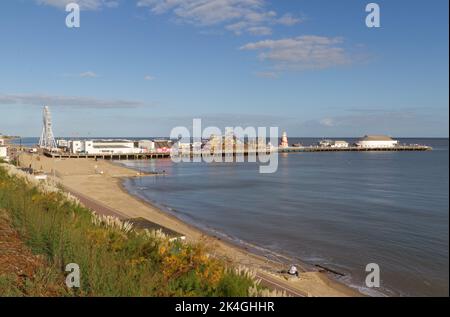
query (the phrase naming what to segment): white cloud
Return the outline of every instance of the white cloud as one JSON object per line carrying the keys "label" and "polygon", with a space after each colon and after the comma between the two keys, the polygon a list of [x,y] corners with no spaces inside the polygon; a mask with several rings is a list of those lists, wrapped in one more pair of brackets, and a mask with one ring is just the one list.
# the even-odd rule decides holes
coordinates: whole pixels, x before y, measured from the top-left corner
{"label": "white cloud", "polygon": [[80,72],[79,77],[86,78],[94,78],[99,76],[94,72],[90,71],[86,71],[86,72],[81,73]]}
{"label": "white cloud", "polygon": [[64,77],[74,78],[72,77],[79,78],[96,78],[101,76],[92,71],[84,71],[86,72],[76,73],[78,74],[68,73],[61,75]]}
{"label": "white cloud", "polygon": [[276,72],[257,72],[256,75],[257,77],[269,79],[277,79],[279,76],[280,75]]}
{"label": "white cloud", "polygon": [[119,0],[36,0],[37,3],[40,4],[52,6],[59,8],[64,9],[68,3],[75,3],[79,4],[81,10],[96,10],[104,8],[113,8],[119,5]]}
{"label": "white cloud", "polygon": [[151,81],[155,79],[156,78],[150,75],[146,75],[144,78],[144,80],[149,81]]}
{"label": "white cloud", "polygon": [[326,126],[327,127],[331,127],[335,125],[335,122],[333,118],[324,118],[319,121],[320,125]]}
{"label": "white cloud", "polygon": [[225,28],[226,30],[234,32],[236,35],[240,35],[245,31],[248,26],[249,25],[245,22],[241,21],[233,24],[227,25]]}
{"label": "white cloud", "polygon": [[268,27],[262,26],[256,26],[252,27],[250,27],[246,30],[251,34],[256,35],[271,35],[272,33],[272,29]]}
{"label": "white cloud", "polygon": [[279,70],[293,70],[316,69],[322,69],[342,65],[350,64],[350,58],[347,54],[342,46],[343,40],[340,38],[333,38],[307,35],[293,38],[288,38],[277,40],[265,40],[246,44],[239,49],[244,50],[252,50],[260,52],[258,56],[260,60],[264,61],[268,60],[274,63],[274,67]]}
{"label": "white cloud", "polygon": [[77,107],[90,108],[102,108],[106,109],[115,108],[135,108],[144,106],[144,103],[138,101],[115,99],[111,100],[94,98],[92,97],[68,96],[63,96],[40,94],[0,94],[0,105],[34,105],[41,106],[45,105],[54,106]]}
{"label": "white cloud", "polygon": [[304,20],[303,19],[295,17],[291,14],[287,13],[289,14],[285,14],[277,20],[278,23],[283,25],[290,26],[300,23]]}
{"label": "white cloud", "polygon": [[272,33],[271,25],[277,24],[288,25],[293,25],[301,22],[301,19],[297,18],[290,14],[285,14],[281,18],[277,18],[277,12],[267,9],[266,0],[141,0],[136,4],[140,7],[149,7],[152,13],[157,14],[171,13],[175,15],[176,19],[186,23],[202,26],[224,25],[226,29],[233,32],[238,35],[245,33],[249,33],[255,35],[267,35]]}

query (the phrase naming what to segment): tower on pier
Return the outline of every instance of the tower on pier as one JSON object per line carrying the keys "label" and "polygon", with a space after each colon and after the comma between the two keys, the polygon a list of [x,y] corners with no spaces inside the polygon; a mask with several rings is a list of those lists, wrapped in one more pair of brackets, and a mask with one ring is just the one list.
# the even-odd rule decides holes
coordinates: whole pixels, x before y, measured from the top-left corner
{"label": "tower on pier", "polygon": [[282,134],[280,146],[281,148],[285,148],[289,147],[288,139],[287,137],[287,133],[284,131]]}

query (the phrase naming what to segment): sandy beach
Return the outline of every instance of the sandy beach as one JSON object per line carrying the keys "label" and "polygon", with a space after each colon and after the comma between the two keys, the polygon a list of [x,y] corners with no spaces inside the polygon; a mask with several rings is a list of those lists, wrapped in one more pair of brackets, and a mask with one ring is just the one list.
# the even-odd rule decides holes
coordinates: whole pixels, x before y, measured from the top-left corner
{"label": "sandy beach", "polygon": [[[253,253],[243,248],[209,235],[150,204],[126,192],[122,187],[122,179],[130,177],[139,177],[139,172],[113,163],[109,161],[88,159],[64,159],[50,158],[36,154],[22,153],[19,160],[21,167],[31,167],[36,170],[41,170],[50,175],[67,190],[86,199],[96,206],[104,206],[103,210],[109,210],[122,218],[142,218],[179,233],[185,236],[187,241],[203,243],[212,255],[222,258],[230,264],[247,267],[257,272],[257,277],[261,279],[263,283],[274,288],[283,289],[293,296],[362,296],[357,291],[333,280],[327,273],[316,271],[311,268],[303,267],[299,278],[289,279],[277,272],[288,268],[267,258]],[[159,177],[150,175],[145,177]],[[87,206],[93,209],[98,208]]]}

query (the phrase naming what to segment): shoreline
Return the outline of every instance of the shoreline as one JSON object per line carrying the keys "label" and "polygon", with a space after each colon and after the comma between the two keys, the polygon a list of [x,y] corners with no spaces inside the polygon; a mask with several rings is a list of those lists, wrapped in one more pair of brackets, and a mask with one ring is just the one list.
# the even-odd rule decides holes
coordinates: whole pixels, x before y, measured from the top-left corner
{"label": "shoreline", "polygon": [[[153,208],[160,210],[160,212],[181,222],[195,230],[199,231],[204,235],[212,238],[225,244],[227,244],[231,247],[240,249],[244,252],[248,252],[252,255],[264,258],[266,261],[270,261],[275,265],[288,265],[294,263],[299,269],[300,272],[307,272],[307,266],[310,271],[313,266],[304,262],[296,263],[291,261],[299,261],[271,250],[260,247],[244,241],[240,242],[234,240],[226,234],[212,229],[209,229],[204,226],[197,226],[188,221],[176,216],[173,211],[168,210],[169,207],[162,206],[155,202],[143,198],[136,194],[130,193],[124,184],[127,178],[122,178],[122,181],[118,184],[121,190],[126,194],[130,195],[144,204],[146,204]],[[266,252],[270,253],[276,257],[282,258],[290,262],[283,263],[271,260],[258,252]]]}
{"label": "shoreline", "polygon": [[155,205],[129,192],[123,185],[124,179],[143,176],[133,169],[110,161],[85,159],[54,159],[39,155],[22,153],[20,159],[21,166],[28,167],[31,163],[34,168],[42,170],[50,175],[55,175],[55,180],[63,185],[68,191],[72,190],[129,218],[136,218],[140,217],[184,235],[189,242],[204,244],[212,255],[222,259],[229,264],[248,268],[257,272],[257,277],[265,284],[287,290],[294,296],[366,296],[357,290],[334,279],[327,273],[317,271],[301,261],[300,278],[296,279],[288,279],[277,272],[288,267],[251,251],[251,248],[236,244],[196,227]]}
{"label": "shoreline", "polygon": [[[167,206],[162,206],[155,202],[143,198],[127,190],[124,183],[127,179],[135,177],[121,177],[121,181],[118,184],[121,191],[149,206],[158,210],[165,215],[190,227],[194,230],[198,231],[203,235],[229,247],[229,248],[236,249],[250,256],[266,262],[271,262],[265,270],[273,270],[276,266],[279,272],[282,269],[286,269],[293,264],[298,268],[300,274],[311,273],[315,273],[320,274],[320,278],[330,287],[343,293],[342,296],[364,297],[377,296],[385,297],[385,294],[380,293],[366,294],[356,287],[352,287],[338,279],[339,274],[333,273],[334,271],[325,267],[308,263],[299,258],[294,258],[260,246],[252,244],[243,240],[239,241],[234,241],[232,237],[223,232],[211,230],[205,227],[197,226],[176,216],[173,211],[166,210]],[[266,252],[278,259],[283,258],[283,260],[277,261],[271,260],[263,253]],[[139,171],[117,162],[110,162],[135,171]],[[158,177],[159,175],[143,175],[143,177],[148,176]],[[276,271],[270,273],[278,274]],[[319,297],[322,295],[313,295]]]}

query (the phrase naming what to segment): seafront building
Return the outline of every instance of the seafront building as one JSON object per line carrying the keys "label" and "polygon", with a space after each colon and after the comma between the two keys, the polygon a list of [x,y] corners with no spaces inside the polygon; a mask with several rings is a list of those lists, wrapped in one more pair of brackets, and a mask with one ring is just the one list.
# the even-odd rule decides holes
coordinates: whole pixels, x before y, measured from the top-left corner
{"label": "seafront building", "polygon": [[317,144],[321,147],[330,147],[333,142],[333,140],[325,139],[323,140],[322,140]]}
{"label": "seafront building", "polygon": [[68,146],[68,141],[64,139],[60,139],[56,140],[57,147],[60,148],[67,148]]}
{"label": "seafront building", "polygon": [[[202,150],[205,152],[216,153],[216,154],[220,153],[224,153],[228,154],[233,153],[240,153],[252,150],[256,151],[257,145],[258,147],[257,141],[248,140],[248,142],[246,143],[238,138],[237,136],[232,133],[228,133],[224,136],[212,134],[208,140],[203,144]],[[254,148],[250,148],[250,144],[254,144]],[[198,149],[198,143],[194,148]]]}
{"label": "seafront building", "polygon": [[8,158],[8,151],[6,146],[2,145],[0,145],[0,159],[3,160],[7,160]]}
{"label": "seafront building", "polygon": [[164,140],[160,139],[162,140],[153,140],[154,144],[154,151],[156,151],[156,153],[170,153],[173,143],[171,140]]}
{"label": "seafront building", "polygon": [[0,135],[0,160],[8,161],[9,160],[8,155],[8,147],[6,145],[6,140],[2,137],[4,136]]}
{"label": "seafront building", "polygon": [[349,143],[347,141],[341,140],[332,140],[327,139],[319,141],[319,145],[321,147],[340,148],[347,148],[349,147]]}
{"label": "seafront building", "polygon": [[92,140],[74,140],[68,141],[68,147],[70,152],[74,154],[87,154],[91,155],[114,154],[137,154],[145,152],[143,149],[136,146],[134,141],[127,140],[103,139],[94,139]]}
{"label": "seafront building", "polygon": [[151,140],[142,140],[138,141],[138,147],[144,150],[144,152],[151,152],[155,150],[155,142],[154,142]]}
{"label": "seafront building", "polygon": [[113,155],[122,154],[127,155],[151,153],[170,153],[173,143],[169,140],[142,140],[136,141],[124,139],[82,139],[80,140],[58,140],[58,152],[64,153],[67,152],[71,154],[82,155]]}
{"label": "seafront building", "polygon": [[184,142],[178,141],[176,144],[176,146],[177,150],[181,153],[190,153],[191,149],[192,151],[193,145],[189,142]]}
{"label": "seafront building", "polygon": [[349,147],[349,143],[345,141],[341,140],[336,140],[331,143],[330,147],[335,148],[347,148]]}
{"label": "seafront building", "polygon": [[356,143],[356,146],[362,148],[392,148],[398,146],[398,142],[397,140],[393,140],[391,137],[383,135],[367,135],[362,138]]}

